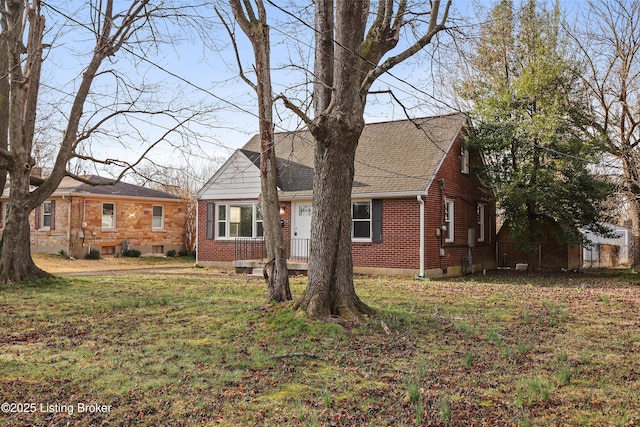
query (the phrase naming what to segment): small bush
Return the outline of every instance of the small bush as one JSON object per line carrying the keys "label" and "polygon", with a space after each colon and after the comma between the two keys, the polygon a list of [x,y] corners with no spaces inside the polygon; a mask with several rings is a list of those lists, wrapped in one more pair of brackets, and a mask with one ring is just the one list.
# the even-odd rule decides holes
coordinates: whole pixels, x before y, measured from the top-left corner
{"label": "small bush", "polygon": [[141,251],[136,249],[130,249],[123,251],[122,254],[125,257],[140,257],[141,255]]}
{"label": "small bush", "polygon": [[94,249],[92,249],[85,255],[85,259],[88,259],[97,260],[102,258],[102,254],[101,254],[100,250]]}
{"label": "small bush", "polygon": [[61,249],[58,253],[58,255],[64,258],[69,258],[65,250],[63,249]]}
{"label": "small bush", "polygon": [[172,249],[168,251],[167,252],[166,256],[169,257],[175,257],[177,253],[175,249]]}
{"label": "small bush", "polygon": [[195,251],[189,251],[185,249],[181,249],[178,253],[178,254],[180,257],[184,257],[188,256],[195,257]]}

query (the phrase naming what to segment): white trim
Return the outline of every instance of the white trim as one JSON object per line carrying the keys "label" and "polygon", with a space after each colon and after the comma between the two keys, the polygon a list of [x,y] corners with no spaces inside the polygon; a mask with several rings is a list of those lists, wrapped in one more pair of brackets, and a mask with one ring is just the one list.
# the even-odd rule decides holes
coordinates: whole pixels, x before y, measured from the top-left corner
{"label": "white trim", "polygon": [[[351,223],[351,238],[352,242],[364,242],[364,243],[372,241],[373,228],[372,207],[372,200],[369,199],[363,200],[362,199],[356,200],[351,199],[351,204],[352,208],[351,210],[352,214]],[[369,224],[369,237],[354,237],[355,230],[354,226],[356,221],[364,222],[367,219],[357,218],[353,218],[353,208],[355,203],[368,203],[369,207],[369,216],[368,220]]]}
{"label": "white trim", "polygon": [[[445,198],[445,226],[447,227],[445,231],[445,243],[453,243],[455,240],[455,203],[453,199]],[[450,226],[446,223],[447,213],[449,213],[448,206],[451,205],[451,211],[449,217],[449,222]],[[446,237],[450,234],[450,238]]]}
{"label": "white trim", "polygon": [[[165,228],[165,209],[164,205],[156,204],[157,205],[152,205],[152,212],[151,210],[152,216],[152,231],[163,231]],[[159,227],[155,227],[153,223],[156,217],[153,212],[156,207],[162,208],[162,212],[160,218],[161,225]]]}
{"label": "white trim", "polygon": [[[117,229],[117,224],[116,220],[117,216],[117,207],[115,202],[105,202],[104,200],[101,204],[101,214],[100,218],[101,230],[106,231],[116,231]],[[105,204],[109,204],[113,205],[112,220],[112,226],[104,226],[104,206]]]}
{"label": "white trim", "polygon": [[477,221],[478,234],[477,241],[480,242],[484,242],[486,233],[485,229],[486,225],[486,204],[482,203],[477,203],[477,211],[480,221]]}
{"label": "white trim", "polygon": [[[215,205],[213,223],[214,230],[213,237],[214,240],[227,241],[250,238],[259,239],[264,238],[264,228],[262,236],[258,236],[257,217],[258,202],[252,201],[242,201],[214,202]],[[231,232],[230,211],[230,207],[252,207],[252,236],[230,236]],[[224,206],[225,208],[225,236],[219,236],[219,222],[220,224],[219,216],[220,208]]]}
{"label": "white trim", "polygon": [[420,265],[419,276],[417,277],[424,278],[425,270],[425,215],[425,203],[421,195],[417,195],[417,199],[420,205],[420,212],[419,216],[420,222],[419,232],[420,252],[420,257],[419,261]]}

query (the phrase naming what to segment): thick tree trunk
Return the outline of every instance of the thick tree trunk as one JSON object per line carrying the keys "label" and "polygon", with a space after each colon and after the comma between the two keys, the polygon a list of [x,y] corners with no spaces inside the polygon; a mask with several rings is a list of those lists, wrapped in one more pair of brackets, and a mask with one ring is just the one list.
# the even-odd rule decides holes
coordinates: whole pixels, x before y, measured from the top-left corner
{"label": "thick tree trunk", "polygon": [[351,192],[354,174],[354,160],[357,143],[363,127],[362,116],[355,124],[350,125],[335,118],[329,119],[322,125],[322,134],[316,135],[316,145],[311,240],[308,283],[303,295],[297,303],[298,307],[307,311],[312,317],[321,318],[336,316],[352,319],[359,319],[374,311],[361,301],[354,290],[351,239],[352,217]]}
{"label": "thick tree trunk", "polygon": [[11,200],[7,217],[2,236],[2,249],[0,257],[0,284],[5,284],[51,277],[51,275],[37,267],[32,259],[30,249],[30,233],[29,214],[32,210],[28,202],[29,186],[29,177],[28,173],[12,174],[11,179]]}
{"label": "thick tree trunk", "polygon": [[640,200],[636,200],[635,198],[630,200],[630,214],[632,225],[632,246],[633,250],[632,254],[631,267],[632,271],[636,272],[640,272]]}

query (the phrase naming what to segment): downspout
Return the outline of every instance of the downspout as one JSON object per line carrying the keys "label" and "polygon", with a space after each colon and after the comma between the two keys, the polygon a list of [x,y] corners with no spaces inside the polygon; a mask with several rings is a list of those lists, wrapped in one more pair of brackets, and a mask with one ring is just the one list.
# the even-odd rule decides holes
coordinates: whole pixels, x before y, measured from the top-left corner
{"label": "downspout", "polygon": [[420,240],[420,257],[419,261],[420,263],[420,267],[419,278],[425,278],[425,268],[424,264],[425,256],[425,220],[424,216],[425,208],[425,203],[421,195],[417,195],[417,199],[420,204],[420,225],[419,229],[420,235],[419,242]]}
{"label": "downspout", "polygon": [[195,230],[195,266],[198,266],[199,256],[199,201],[197,197],[196,198],[196,212],[195,217],[196,215],[195,221],[196,219]]}
{"label": "downspout", "polygon": [[[72,214],[72,196],[69,196],[68,201],[68,210],[67,215],[68,213],[67,224],[67,240],[68,248],[67,252],[69,257],[75,256],[76,255],[71,253],[72,245],[72,232],[71,230],[72,226],[71,222],[72,218],[71,212]],[[65,197],[63,194],[63,201]]]}

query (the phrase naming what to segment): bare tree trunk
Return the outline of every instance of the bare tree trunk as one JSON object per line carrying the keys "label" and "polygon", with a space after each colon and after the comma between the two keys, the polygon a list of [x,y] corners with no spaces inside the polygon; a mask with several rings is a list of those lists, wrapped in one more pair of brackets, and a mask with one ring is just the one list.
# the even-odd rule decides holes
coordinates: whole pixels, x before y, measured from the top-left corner
{"label": "bare tree trunk", "polygon": [[441,22],[439,18],[440,0],[431,1],[429,25],[424,34],[411,46],[397,55],[388,57],[382,64],[378,65],[387,52],[395,47],[399,39],[401,29],[405,23],[406,0],[395,2],[379,2],[370,28],[365,38],[365,29],[370,11],[370,2],[363,0],[338,1],[328,0],[316,0],[315,22],[314,103],[315,119],[311,121],[298,111],[314,136],[315,144],[314,178],[311,241],[308,284],[297,306],[315,317],[341,316],[346,318],[359,319],[374,312],[357,297],[354,286],[351,240],[352,236],[352,212],[351,192],[354,176],[355,153],[364,124],[363,116],[368,92],[372,84],[381,74],[413,55],[430,42],[434,35],[443,30],[450,4],[448,0]]}
{"label": "bare tree trunk", "polygon": [[631,268],[633,272],[640,272],[640,202],[635,198],[630,200],[630,207],[629,212],[631,221],[632,233],[632,247],[633,249],[631,263]]}
{"label": "bare tree trunk", "polygon": [[0,284],[5,284],[17,281],[32,280],[51,277],[51,275],[37,267],[32,259],[30,249],[30,233],[29,214],[32,209],[27,200],[29,189],[29,169],[21,175],[12,174],[10,183],[12,198],[9,208],[10,210],[3,230],[2,241],[2,249],[0,257]]}
{"label": "bare tree trunk", "polygon": [[279,199],[277,191],[277,180],[278,172],[274,144],[273,101],[270,65],[270,43],[266,12],[262,0],[256,0],[257,16],[248,2],[243,3],[247,10],[243,10],[240,0],[230,0],[235,19],[252,43],[255,59],[256,83],[251,83],[243,76],[247,82],[253,87],[257,94],[259,115],[260,120],[259,127],[261,144],[260,163],[261,187],[261,204],[263,219],[263,229],[269,263],[265,267],[264,271],[268,289],[268,302],[280,302],[292,300],[290,289],[286,255],[286,248],[280,220],[280,212]]}
{"label": "bare tree trunk", "polygon": [[316,139],[312,223],[308,284],[297,306],[305,310],[313,317],[324,318],[331,316],[339,316],[351,319],[360,319],[365,314],[372,314],[373,310],[361,301],[355,291],[353,279],[352,250],[351,243],[352,216],[351,192],[354,174],[354,162],[357,143],[364,125],[361,114],[353,123],[329,117],[322,127],[323,131]]}

